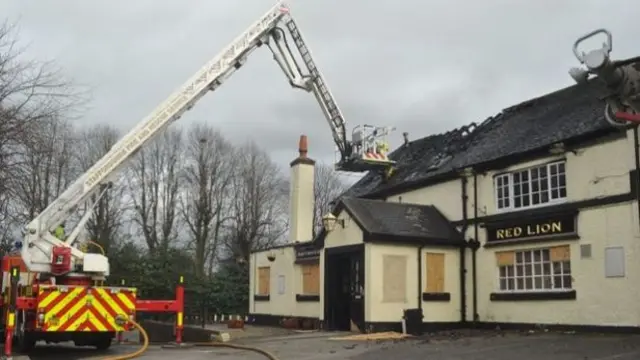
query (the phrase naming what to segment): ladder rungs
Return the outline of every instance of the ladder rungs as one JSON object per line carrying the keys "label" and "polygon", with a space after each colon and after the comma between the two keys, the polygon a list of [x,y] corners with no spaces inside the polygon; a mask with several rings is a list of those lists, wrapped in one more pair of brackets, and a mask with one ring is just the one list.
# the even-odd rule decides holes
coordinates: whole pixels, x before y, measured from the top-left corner
{"label": "ladder rungs", "polygon": [[326,109],[331,122],[335,128],[344,129],[344,121],[342,115],[337,107],[336,103],[320,75],[316,65],[312,57],[308,48],[302,39],[301,35],[294,21],[290,20],[286,24],[294,43],[298,50],[303,61],[306,66],[308,71],[311,76],[311,80],[315,86]]}

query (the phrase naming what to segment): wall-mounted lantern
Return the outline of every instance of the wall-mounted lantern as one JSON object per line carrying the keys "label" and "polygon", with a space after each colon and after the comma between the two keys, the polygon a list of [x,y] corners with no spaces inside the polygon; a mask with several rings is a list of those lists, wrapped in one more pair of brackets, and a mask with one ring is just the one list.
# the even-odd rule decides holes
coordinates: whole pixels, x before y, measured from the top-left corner
{"label": "wall-mounted lantern", "polygon": [[267,257],[268,261],[272,262],[275,261],[276,257],[276,254],[273,252],[271,252],[267,254]]}
{"label": "wall-mounted lantern", "polygon": [[334,215],[331,213],[329,213],[324,216],[323,215],[322,221],[323,225],[327,232],[330,232],[334,230],[337,224],[339,224],[344,229],[345,225],[344,219],[339,219]]}

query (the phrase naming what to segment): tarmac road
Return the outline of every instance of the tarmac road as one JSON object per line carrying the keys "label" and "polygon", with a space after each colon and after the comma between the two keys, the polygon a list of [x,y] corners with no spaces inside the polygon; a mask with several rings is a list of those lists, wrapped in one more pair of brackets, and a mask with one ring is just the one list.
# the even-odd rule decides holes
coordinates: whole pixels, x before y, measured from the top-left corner
{"label": "tarmac road", "polygon": [[[63,343],[64,344],[39,345],[30,353],[28,359],[33,360],[75,360],[96,358],[98,359],[118,354],[122,354],[135,351],[136,346],[121,346],[123,345],[114,346],[110,349],[106,351],[99,351],[92,347],[75,347],[72,342],[67,344]],[[23,360],[18,355],[13,360]]]}
{"label": "tarmac road", "polygon": [[[139,345],[115,345],[107,351],[99,351],[90,347],[76,347],[70,342],[69,344],[46,345],[41,345],[31,352],[28,357],[15,356],[13,360],[88,360],[93,359],[98,360],[124,354],[133,352],[139,348]],[[171,349],[164,349],[159,346],[150,346],[148,350],[141,356],[136,359],[148,359],[167,360],[179,358],[182,360],[190,360],[211,359],[211,355],[203,357],[207,352],[203,349],[195,348],[175,350]]]}
{"label": "tarmac road", "polygon": [[[293,336],[271,337],[260,339],[247,339],[247,345],[257,346],[273,353],[284,360],[345,360],[352,356],[363,353],[370,349],[372,344],[346,344],[342,342],[327,342],[327,338],[337,334],[323,333]],[[209,360],[221,358],[227,360],[265,360],[265,356],[257,353],[228,348],[218,348],[196,347],[177,349],[166,349],[159,346],[152,346],[138,359],[145,360],[174,360],[178,358],[182,360]],[[71,343],[56,345],[39,345],[30,355],[29,360],[86,360],[93,359],[97,360],[120,354],[130,353],[137,349],[139,345],[114,345],[107,351],[100,352],[91,347],[77,348]],[[14,357],[14,360],[26,360],[27,358]]]}
{"label": "tarmac road", "polygon": [[[588,334],[572,334],[544,332],[528,333],[515,333],[496,331],[480,331],[470,330],[430,334],[410,340],[390,341],[372,341],[358,342],[329,340],[337,334],[318,333],[247,339],[238,342],[259,347],[273,353],[283,360],[385,360],[389,359],[416,360],[430,359],[435,360],[511,360],[515,358],[521,360],[634,360],[640,359],[640,335]],[[224,348],[192,348],[176,350],[152,346],[139,360],[210,360],[214,359],[233,360],[265,360],[264,356],[250,352]],[[133,351],[137,348],[133,345],[116,345],[107,352],[99,352],[91,348],[76,348],[68,346],[48,346],[44,345],[37,348],[30,358],[32,360],[61,360],[102,359],[110,355],[121,354]],[[13,360],[27,360],[16,356]]]}

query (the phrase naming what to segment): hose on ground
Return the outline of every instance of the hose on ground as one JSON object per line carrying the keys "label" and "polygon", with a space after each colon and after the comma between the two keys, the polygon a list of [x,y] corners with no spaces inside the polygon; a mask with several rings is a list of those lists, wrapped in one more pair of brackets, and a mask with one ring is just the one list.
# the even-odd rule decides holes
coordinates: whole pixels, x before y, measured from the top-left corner
{"label": "hose on ground", "polygon": [[230,348],[238,350],[242,350],[249,351],[263,355],[267,358],[271,360],[281,360],[273,354],[263,349],[255,347],[218,342],[212,342],[210,343],[197,343],[193,345],[203,347],[217,347]]}
{"label": "hose on ground", "polygon": [[103,358],[99,360],[128,360],[136,358],[143,354],[147,350],[149,346],[149,338],[147,333],[141,325],[134,320],[130,319],[129,322],[139,331],[143,338],[143,342],[140,348],[133,352],[126,354],[111,356]]}
{"label": "hose on ground", "polygon": [[[242,345],[218,342],[207,342],[205,343],[195,343],[191,345],[202,347],[213,347],[230,348],[238,350],[250,351],[256,353],[263,355],[270,360],[281,360],[273,354],[263,349],[255,347]],[[143,339],[143,343],[140,348],[133,352],[128,354],[119,355],[107,357],[99,360],[129,360],[138,357],[144,353],[149,348],[149,338],[147,333],[140,324],[133,320],[129,320],[132,325],[142,334]]]}

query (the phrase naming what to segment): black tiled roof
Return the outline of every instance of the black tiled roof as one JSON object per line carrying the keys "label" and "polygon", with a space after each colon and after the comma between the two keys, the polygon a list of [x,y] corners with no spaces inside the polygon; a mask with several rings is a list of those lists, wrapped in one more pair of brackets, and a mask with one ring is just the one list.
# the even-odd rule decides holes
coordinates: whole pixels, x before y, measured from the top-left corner
{"label": "black tiled roof", "polygon": [[463,237],[450,223],[448,219],[435,207],[431,205],[423,205],[405,204],[358,198],[344,198],[338,206],[338,210],[342,205],[365,232],[365,242],[368,238],[375,237],[384,241],[392,239],[419,239],[427,243],[432,243],[436,242],[444,244],[458,245],[463,243]]}
{"label": "black tiled roof", "polygon": [[463,168],[508,158],[542,149],[559,142],[614,130],[604,119],[604,103],[603,98],[606,93],[604,86],[598,81],[592,81],[584,85],[575,85],[522,103],[506,109],[478,125],[474,123],[442,134],[431,135],[402,146],[389,155],[398,164],[396,172],[390,180],[384,182],[381,175],[372,173],[367,174],[349,189],[344,195],[350,197],[362,197],[381,192],[399,190],[412,183],[420,183]]}

